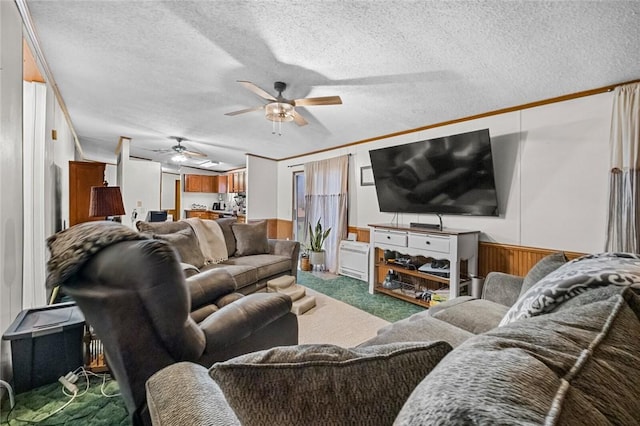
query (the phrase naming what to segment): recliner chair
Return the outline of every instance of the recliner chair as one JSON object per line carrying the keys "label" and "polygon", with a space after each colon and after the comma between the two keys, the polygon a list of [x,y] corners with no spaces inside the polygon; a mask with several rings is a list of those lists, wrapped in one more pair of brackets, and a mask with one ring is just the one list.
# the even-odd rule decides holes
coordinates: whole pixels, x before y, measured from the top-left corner
{"label": "recliner chair", "polygon": [[[175,252],[165,241],[147,239],[121,225],[104,222],[91,222],[77,225],[50,238],[49,244],[52,255],[47,286],[60,285],[64,293],[75,301],[103,344],[108,366],[118,383],[133,423],[137,425],[150,423],[145,398],[145,383],[152,374],[167,366],[180,361],[190,361],[209,367],[215,362],[253,351],[298,343],[298,325],[296,316],[290,312],[291,298],[275,293],[260,293],[244,296],[234,293],[233,277],[224,270],[214,270],[185,279]],[[111,231],[127,237],[108,238]]]}

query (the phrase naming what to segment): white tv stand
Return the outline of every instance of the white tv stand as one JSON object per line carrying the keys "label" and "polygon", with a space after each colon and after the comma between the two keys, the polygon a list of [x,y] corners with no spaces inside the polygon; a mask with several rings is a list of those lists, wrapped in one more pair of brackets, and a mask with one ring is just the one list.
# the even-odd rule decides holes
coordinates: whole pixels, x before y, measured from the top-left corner
{"label": "white tv stand", "polygon": [[[460,296],[462,286],[470,284],[470,276],[478,274],[478,241],[480,231],[457,230],[451,229],[437,230],[391,224],[369,224],[371,247],[370,254],[369,293],[382,292],[422,306],[428,306],[428,304],[412,297],[383,288],[382,283],[388,270],[392,269],[402,275],[424,284],[425,288],[430,286],[449,285],[449,299]],[[402,266],[385,263],[383,254],[384,250],[392,250],[404,255],[415,256],[422,256],[434,259],[446,259],[450,262],[449,279],[423,272],[407,269]],[[461,266],[464,262],[466,271],[461,271]]]}

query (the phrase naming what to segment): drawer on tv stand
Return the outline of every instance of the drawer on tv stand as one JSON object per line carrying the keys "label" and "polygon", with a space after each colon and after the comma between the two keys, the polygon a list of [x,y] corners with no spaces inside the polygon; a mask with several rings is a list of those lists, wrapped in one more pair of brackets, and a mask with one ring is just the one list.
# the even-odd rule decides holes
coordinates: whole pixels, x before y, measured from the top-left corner
{"label": "drawer on tv stand", "polygon": [[402,247],[407,247],[407,233],[405,232],[394,231],[384,230],[380,230],[376,229],[374,233],[374,242],[377,243]]}
{"label": "drawer on tv stand", "polygon": [[435,252],[448,254],[450,251],[450,236],[437,236],[426,234],[410,233],[408,235],[408,247]]}

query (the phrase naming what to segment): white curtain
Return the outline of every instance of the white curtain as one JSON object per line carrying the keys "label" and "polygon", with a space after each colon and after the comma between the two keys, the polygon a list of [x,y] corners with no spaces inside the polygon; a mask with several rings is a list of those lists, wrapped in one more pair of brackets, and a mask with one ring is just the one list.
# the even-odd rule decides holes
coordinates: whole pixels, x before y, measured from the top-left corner
{"label": "white curtain", "polygon": [[607,236],[605,250],[610,251],[639,253],[640,239],[638,221],[639,217],[640,189],[640,83],[633,83],[615,88],[610,139],[611,158],[610,191]]}
{"label": "white curtain", "polygon": [[308,238],[307,234],[310,223],[314,228],[319,219],[323,229],[332,228],[332,229],[324,245],[325,253],[325,266],[331,272],[336,272],[338,265],[338,250],[339,242],[347,236],[347,211],[348,199],[347,188],[349,155],[329,159],[307,163],[304,168],[305,178],[305,242]]}

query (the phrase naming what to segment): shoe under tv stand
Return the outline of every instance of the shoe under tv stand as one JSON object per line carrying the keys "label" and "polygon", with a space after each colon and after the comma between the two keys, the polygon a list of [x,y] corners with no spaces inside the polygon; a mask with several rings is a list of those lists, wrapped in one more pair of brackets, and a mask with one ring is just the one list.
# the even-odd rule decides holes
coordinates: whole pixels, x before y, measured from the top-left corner
{"label": "shoe under tv stand", "polygon": [[[470,282],[469,277],[478,274],[478,242],[480,231],[447,229],[441,230],[421,228],[413,226],[389,224],[369,224],[371,247],[370,254],[369,293],[373,294],[377,292],[384,293],[421,306],[428,307],[427,303],[409,296],[383,288],[382,283],[388,270],[392,269],[407,276],[421,287],[448,286],[450,299],[460,296],[462,288]],[[449,278],[445,278],[435,275],[407,269],[399,265],[392,265],[385,263],[383,254],[384,250],[392,250],[404,255],[415,256],[422,256],[434,259],[447,259],[449,263]]]}

